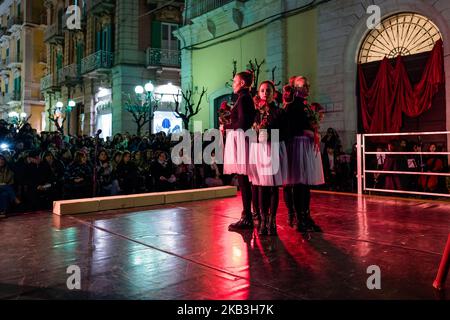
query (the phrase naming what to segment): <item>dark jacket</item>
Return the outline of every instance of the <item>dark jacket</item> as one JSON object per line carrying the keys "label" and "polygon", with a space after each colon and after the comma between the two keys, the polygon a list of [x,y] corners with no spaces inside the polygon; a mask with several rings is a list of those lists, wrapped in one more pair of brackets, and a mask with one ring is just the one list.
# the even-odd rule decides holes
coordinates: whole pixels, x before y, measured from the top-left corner
{"label": "dark jacket", "polygon": [[155,161],[152,165],[151,171],[153,176],[155,177],[156,183],[159,183],[160,177],[162,176],[166,178],[166,179],[170,178],[173,173],[174,175],[174,171],[172,166],[170,162],[167,162],[166,166],[163,166],[159,161]]}
{"label": "dark jacket", "polygon": [[244,88],[239,91],[237,100],[231,112],[230,118],[231,122],[223,127],[226,129],[235,129],[233,130],[241,129],[245,131],[252,127],[255,116],[255,109],[252,97],[248,88]]}
{"label": "dark jacket", "polygon": [[296,97],[293,102],[286,105],[284,109],[285,110],[284,125],[286,131],[285,138],[288,140],[293,138],[296,136],[302,136],[304,130],[311,130],[307,117],[305,110],[305,99],[298,97]]}
{"label": "dark jacket", "polygon": [[278,107],[274,102],[270,104],[269,111],[267,115],[258,111],[256,113],[254,121],[255,125],[261,126],[262,122],[266,122],[262,129],[266,129],[269,134],[269,141],[272,135],[272,130],[275,129],[279,130],[279,141],[283,141],[287,132],[284,128],[284,122],[286,121],[285,116],[285,111]]}
{"label": "dark jacket", "polygon": [[126,162],[128,163],[120,162],[116,169],[116,175],[119,182],[120,187],[125,193],[129,194],[134,192],[137,183],[138,173],[136,165],[132,161]]}
{"label": "dark jacket", "polygon": [[64,173],[65,169],[63,163],[56,159],[54,159],[51,166],[48,162],[44,161],[40,164],[39,169],[39,175],[40,173],[39,181],[39,185],[51,184],[52,187],[61,186],[63,182],[64,178]]}

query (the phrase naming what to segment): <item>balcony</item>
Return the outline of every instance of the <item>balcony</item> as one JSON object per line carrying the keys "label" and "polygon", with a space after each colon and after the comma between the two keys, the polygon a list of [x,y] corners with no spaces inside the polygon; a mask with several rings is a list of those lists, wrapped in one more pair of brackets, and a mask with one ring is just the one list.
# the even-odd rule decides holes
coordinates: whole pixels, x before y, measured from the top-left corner
{"label": "balcony", "polygon": [[48,74],[41,79],[40,85],[41,91],[57,91],[59,90],[59,86],[58,86],[56,77],[52,74]]}
{"label": "balcony", "polygon": [[74,84],[79,82],[80,81],[80,77],[81,65],[76,63],[64,67],[59,70],[58,71],[58,84],[63,85],[63,84],[68,85]]}
{"label": "balcony", "polygon": [[109,73],[111,68],[113,64],[113,53],[105,51],[98,51],[90,55],[82,60],[81,67],[81,75],[91,75],[95,76],[99,74],[105,73]]}
{"label": "balcony", "polygon": [[104,14],[110,14],[113,12],[115,5],[115,0],[91,0],[90,5],[88,9],[91,13],[95,15]]}
{"label": "balcony", "polygon": [[[218,8],[227,4],[235,0],[195,0],[197,1],[191,0],[187,0],[186,2],[185,15],[185,19],[188,23],[192,19],[202,15],[208,12]],[[237,0],[241,2],[245,2],[247,0]]]}
{"label": "balcony", "polygon": [[10,63],[7,63],[7,59],[1,59],[0,62],[0,69],[1,71],[9,69],[8,68],[8,64]]}
{"label": "balcony", "polygon": [[17,91],[13,91],[13,92],[6,93],[4,99],[4,103],[7,104],[13,104],[20,103],[21,101],[21,93]]}
{"label": "balcony", "polygon": [[154,68],[163,67],[179,69],[181,68],[181,55],[179,50],[172,50],[153,48],[147,48],[146,57],[147,64],[147,68]]}
{"label": "balcony", "polygon": [[46,42],[54,44],[59,44],[63,42],[64,41],[64,37],[63,33],[61,29],[56,23],[46,27],[44,34],[44,42]]}
{"label": "balcony", "polygon": [[22,66],[22,62],[23,62],[21,57],[19,58],[15,58],[7,57],[7,61],[6,61],[8,69],[20,69]]}
{"label": "balcony", "polygon": [[23,19],[20,17],[12,17],[8,20],[7,24],[7,28],[9,32],[14,33],[17,29],[21,27],[23,23]]}
{"label": "balcony", "polygon": [[3,37],[3,36],[8,34],[8,32],[6,28],[4,27],[0,27],[0,38]]}

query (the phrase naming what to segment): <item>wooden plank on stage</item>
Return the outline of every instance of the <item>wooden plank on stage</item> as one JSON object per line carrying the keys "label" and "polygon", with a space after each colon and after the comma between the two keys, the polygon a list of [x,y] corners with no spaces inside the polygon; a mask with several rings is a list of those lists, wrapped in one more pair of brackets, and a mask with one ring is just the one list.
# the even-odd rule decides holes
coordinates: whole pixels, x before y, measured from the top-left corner
{"label": "wooden plank on stage", "polygon": [[136,196],[134,199],[134,207],[140,207],[158,205],[165,204],[165,193],[159,192],[161,193],[155,193],[145,194],[142,196]]}
{"label": "wooden plank on stage", "polygon": [[57,215],[70,215],[101,211],[121,209],[158,205],[205,200],[226,197],[234,197],[237,193],[237,188],[233,186],[225,186],[221,187],[164,192],[116,196],[69,200],[55,201],[53,205],[53,213]]}
{"label": "wooden plank on stage", "polygon": [[98,198],[93,198],[91,199],[78,199],[74,200],[56,201],[53,204],[53,213],[58,215],[69,214],[75,214],[92,212],[99,211],[99,203]]}

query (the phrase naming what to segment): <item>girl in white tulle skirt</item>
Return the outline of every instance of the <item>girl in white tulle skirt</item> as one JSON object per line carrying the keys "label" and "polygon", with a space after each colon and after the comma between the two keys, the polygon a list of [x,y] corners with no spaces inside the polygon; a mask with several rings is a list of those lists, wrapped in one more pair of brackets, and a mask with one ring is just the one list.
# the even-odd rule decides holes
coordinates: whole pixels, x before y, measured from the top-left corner
{"label": "girl in white tulle skirt", "polygon": [[248,177],[248,173],[249,143],[245,136],[245,132],[251,128],[255,117],[255,107],[250,92],[250,88],[253,82],[253,73],[246,71],[236,74],[233,80],[233,91],[238,97],[236,102],[233,108],[230,112],[230,120],[228,124],[224,125],[226,140],[224,154],[224,174],[237,174],[238,181],[243,205],[243,209],[240,220],[229,225],[229,231],[248,229],[253,229],[253,220],[251,208],[252,196],[251,184]]}
{"label": "girl in white tulle skirt", "polygon": [[279,186],[282,186],[287,177],[287,169],[288,161],[286,148],[280,130],[282,124],[283,110],[277,107],[274,101],[274,96],[275,88],[273,83],[269,81],[264,81],[260,85],[255,103],[258,110],[253,127],[255,135],[250,140],[248,174],[253,186],[256,186],[258,190],[258,197],[261,220],[259,228],[259,234],[264,235],[276,235],[276,217],[279,199]]}
{"label": "girl in white tulle skirt", "polygon": [[[309,106],[306,99],[309,92],[309,86],[305,77],[297,77],[294,82],[295,88],[287,85],[284,90],[286,95],[284,93],[287,132],[286,137],[286,142],[288,157],[288,178],[286,179],[284,191],[285,199],[289,208],[291,207],[288,202],[293,202],[293,205],[297,219],[297,230],[301,232],[310,231],[322,232],[321,228],[317,225],[311,217],[310,210],[311,186],[315,186],[324,184],[324,177],[317,130],[315,130],[320,120],[319,113]],[[293,227],[293,217],[291,212],[289,212],[289,224]]]}

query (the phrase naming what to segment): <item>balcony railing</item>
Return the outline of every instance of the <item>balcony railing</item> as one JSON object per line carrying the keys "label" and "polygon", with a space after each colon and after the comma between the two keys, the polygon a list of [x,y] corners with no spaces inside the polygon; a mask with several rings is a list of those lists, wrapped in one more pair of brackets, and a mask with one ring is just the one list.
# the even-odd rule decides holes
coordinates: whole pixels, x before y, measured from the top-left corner
{"label": "balcony railing", "polygon": [[47,42],[52,42],[55,40],[60,40],[64,39],[62,31],[60,27],[55,23],[51,25],[46,27],[44,34],[44,41]]}
{"label": "balcony railing", "polygon": [[77,81],[80,77],[80,73],[81,65],[79,64],[72,64],[67,66],[66,66],[58,70],[58,83],[61,84],[66,82]]}
{"label": "balcony railing", "polygon": [[23,19],[20,17],[10,17],[12,18],[8,19],[7,26],[8,29],[11,29],[13,26],[18,25],[22,25],[23,23]]}
{"label": "balcony railing", "polygon": [[0,39],[3,35],[7,34],[7,29],[4,27],[0,27]]}
{"label": "balcony railing", "polygon": [[6,61],[9,68],[11,68],[15,67],[23,62],[22,57],[13,57],[9,56]]}
{"label": "balcony railing", "polygon": [[8,68],[8,64],[6,63],[6,59],[1,59],[0,62],[0,70],[6,69]]}
{"label": "balcony railing", "polygon": [[57,86],[56,79],[55,79],[53,74],[48,74],[41,79],[40,83],[41,91],[44,91],[52,88]]}
{"label": "balcony railing", "polygon": [[147,67],[159,66],[163,66],[177,68],[181,68],[181,55],[179,50],[172,50],[153,48],[147,48]]}
{"label": "balcony railing", "polygon": [[82,60],[81,67],[81,74],[85,74],[93,71],[99,69],[108,69],[112,67],[113,61],[113,53],[105,51],[98,51],[90,55]]}
{"label": "balcony railing", "polygon": [[[194,18],[202,15],[208,12],[218,8],[235,0],[187,0],[186,3],[185,14],[185,18],[187,22]],[[242,3],[245,0],[241,0]]]}
{"label": "balcony railing", "polygon": [[114,9],[115,4],[115,0],[91,0],[90,5],[90,7],[88,7],[88,10],[95,14],[104,12],[109,13]]}
{"label": "balcony railing", "polygon": [[5,100],[4,98],[5,103],[21,101],[21,93],[17,91],[13,91],[5,94]]}

